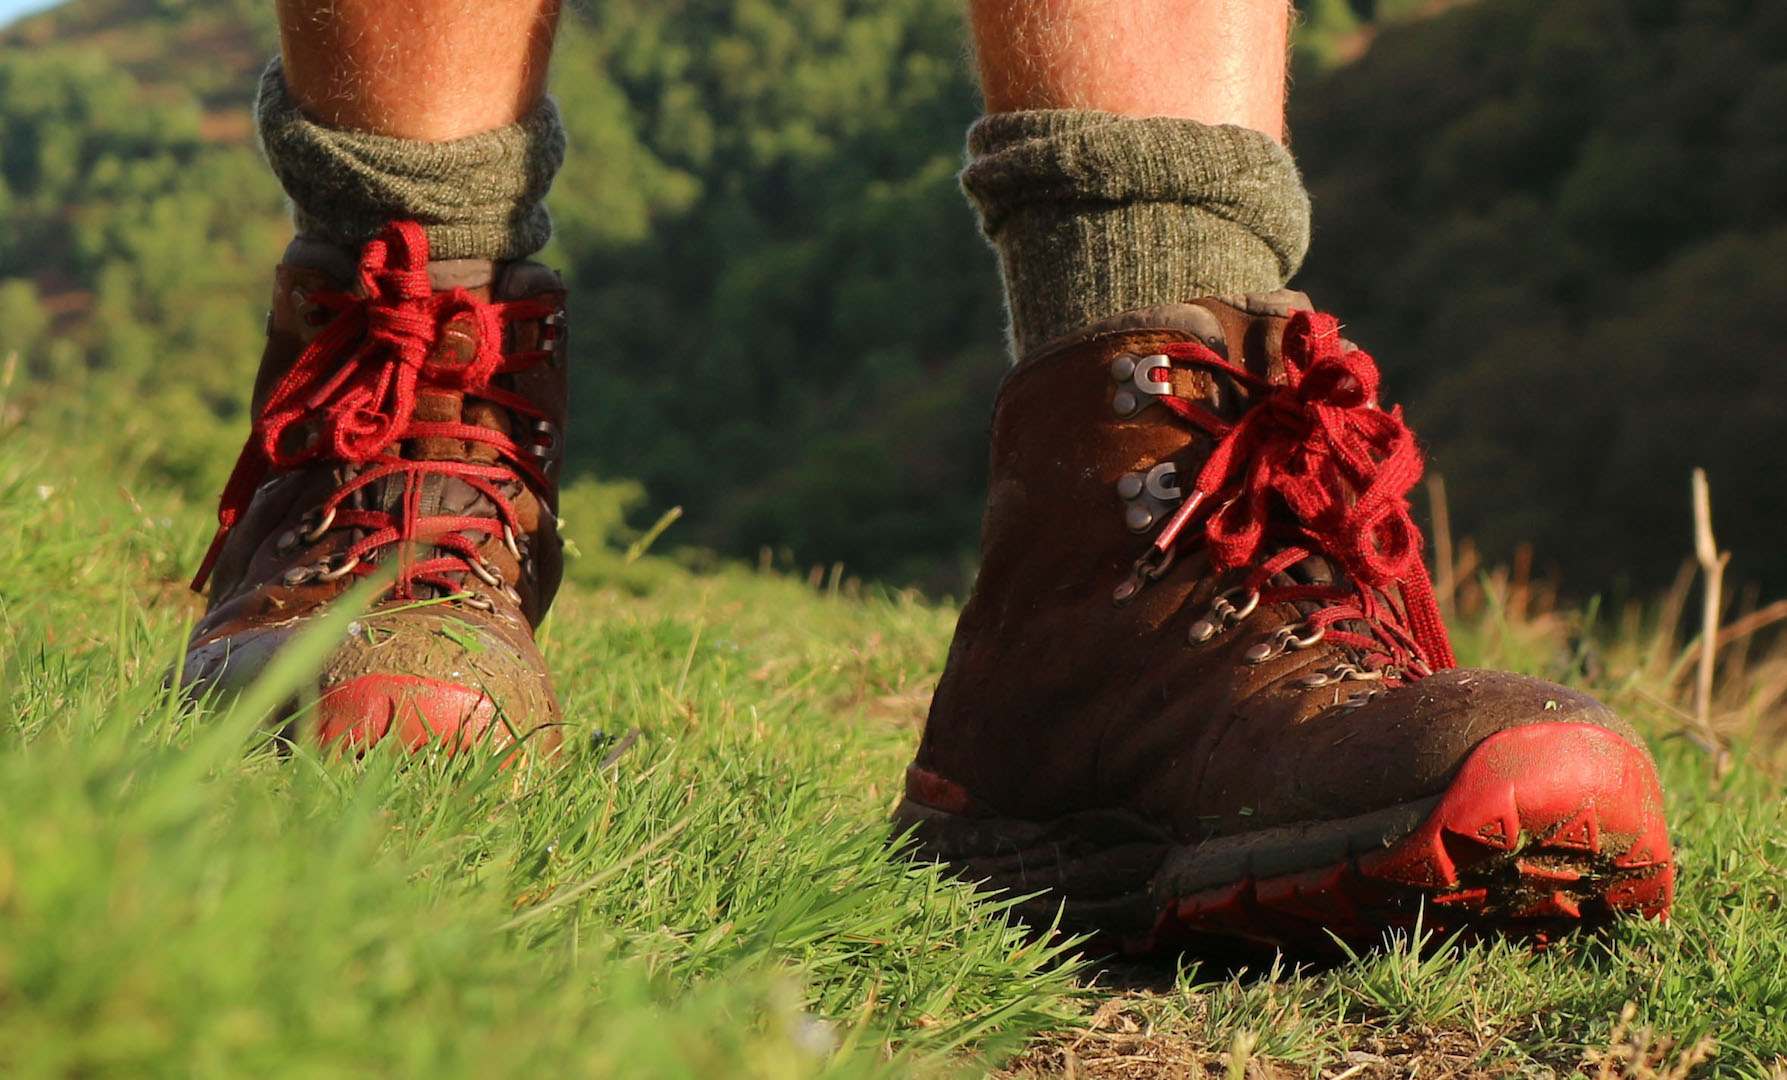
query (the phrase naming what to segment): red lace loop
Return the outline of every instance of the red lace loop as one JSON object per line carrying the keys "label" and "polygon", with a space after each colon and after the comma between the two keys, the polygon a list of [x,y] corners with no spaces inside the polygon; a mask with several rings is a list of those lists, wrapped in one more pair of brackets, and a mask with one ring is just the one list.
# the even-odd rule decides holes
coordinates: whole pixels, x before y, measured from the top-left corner
{"label": "red lace loop", "polygon": [[[486,400],[528,419],[544,420],[543,411],[521,395],[491,384],[496,376],[524,370],[551,355],[545,348],[508,356],[501,351],[508,323],[545,317],[552,309],[535,301],[485,302],[461,288],[435,293],[427,271],[428,245],[423,229],[413,222],[399,222],[364,247],[359,265],[357,294],[318,292],[308,299],[331,318],[270,392],[220,499],[219,529],[191,587],[202,589],[229,534],[270,472],[335,461],[358,469],[320,508],[333,528],[356,528],[366,533],[340,556],[359,575],[373,572],[367,557],[379,548],[402,541],[405,561],[416,543],[433,546],[442,554],[401,566],[396,595],[409,596],[416,581],[458,590],[449,573],[486,574],[469,531],[497,535],[521,531],[513,505],[499,487],[519,477],[543,497],[551,484],[534,458],[502,432],[474,424],[414,420],[420,390],[438,390]],[[494,503],[499,516],[420,516],[421,486],[426,476],[451,477],[467,484]],[[489,446],[503,464],[407,459],[393,449],[404,441],[425,438],[449,439]],[[401,514],[343,507],[353,493],[394,475],[405,479]],[[460,327],[475,344],[469,363],[435,360],[443,331]],[[311,430],[301,446],[287,435],[305,426]]]}
{"label": "red lace loop", "polygon": [[[1312,629],[1326,628],[1335,640],[1380,652],[1396,665],[1443,669],[1456,664],[1422,556],[1423,541],[1405,496],[1423,474],[1422,456],[1398,406],[1386,412],[1376,402],[1380,376],[1370,355],[1342,344],[1338,323],[1331,315],[1298,311],[1287,322],[1282,347],[1285,369],[1281,382],[1264,380],[1193,341],[1164,346],[1164,356],[1226,373],[1253,397],[1249,409],[1233,423],[1181,397],[1161,396],[1164,406],[1217,440],[1186,501],[1157,537],[1156,551],[1167,556],[1181,533],[1203,507],[1219,507],[1205,519],[1201,536],[1216,570],[1252,568],[1246,583],[1269,601],[1319,601],[1325,607],[1307,620]],[[1352,585],[1265,587],[1271,578],[1317,553],[1333,562]],[[1376,637],[1333,629],[1349,619],[1369,624]],[[1387,594],[1393,587],[1400,598],[1400,610]]]}

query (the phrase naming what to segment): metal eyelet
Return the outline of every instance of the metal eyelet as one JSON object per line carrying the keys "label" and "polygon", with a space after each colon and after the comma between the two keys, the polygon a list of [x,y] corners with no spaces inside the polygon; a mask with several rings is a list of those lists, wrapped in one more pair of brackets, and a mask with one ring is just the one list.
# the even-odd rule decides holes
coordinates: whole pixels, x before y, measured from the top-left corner
{"label": "metal eyelet", "polygon": [[487,585],[493,587],[501,587],[504,583],[499,568],[488,562],[482,561],[475,562],[467,560],[466,564],[472,573]]}
{"label": "metal eyelet", "polygon": [[348,559],[338,567],[331,570],[326,568],[326,563],[317,567],[316,580],[324,582],[332,582],[340,579],[350,573],[360,564],[361,560],[359,556],[355,556]]}
{"label": "metal eyelet", "polygon": [[288,529],[279,536],[275,543],[275,551],[279,554],[285,554],[291,551],[298,544],[299,536],[297,529]]}
{"label": "metal eyelet", "polygon": [[1183,492],[1175,483],[1178,473],[1178,466],[1169,460],[1157,464],[1145,472],[1137,471],[1124,474],[1117,481],[1117,494],[1127,505],[1125,512],[1125,523],[1131,532],[1144,533],[1157,522],[1168,516],[1175,505],[1183,499]]}
{"label": "metal eyelet", "polygon": [[530,448],[535,457],[542,461],[550,462],[557,459],[562,449],[562,435],[558,427],[547,420],[535,420],[532,428],[535,437]]}
{"label": "metal eyelet", "polygon": [[336,517],[337,507],[330,507],[324,513],[316,526],[300,534],[300,539],[307,544],[319,542],[332,525]]}
{"label": "metal eyelet", "polygon": [[1147,474],[1145,480],[1146,492],[1164,502],[1177,502],[1183,498],[1183,492],[1174,482],[1177,477],[1178,469],[1175,463],[1169,461],[1156,464]]}
{"label": "metal eyelet", "polygon": [[479,611],[489,612],[494,611],[495,607],[494,603],[486,597],[474,593],[461,597],[458,602]]}
{"label": "metal eyelet", "polygon": [[1192,644],[1200,644],[1244,620],[1259,606],[1260,594],[1255,590],[1237,587],[1225,591],[1213,598],[1206,614],[1191,625],[1188,635]]}
{"label": "metal eyelet", "polygon": [[348,559],[339,567],[331,568],[329,558],[317,563],[298,566],[288,569],[282,576],[281,581],[288,587],[294,587],[310,581],[331,582],[338,580],[354,570],[361,563],[361,558],[356,556]]}
{"label": "metal eyelet", "polygon": [[1152,546],[1135,561],[1128,577],[1113,589],[1112,602],[1116,607],[1122,607],[1135,597],[1149,582],[1159,580],[1167,574],[1177,559],[1176,548],[1163,549]]}
{"label": "metal eyelet", "polygon": [[1128,418],[1139,412],[1156,397],[1172,393],[1171,379],[1157,380],[1152,377],[1153,371],[1170,366],[1170,358],[1162,354],[1139,356],[1132,354],[1121,354],[1111,362],[1111,376],[1119,386],[1112,399],[1112,407],[1119,417]]}
{"label": "metal eyelet", "polygon": [[1299,680],[1297,685],[1308,688],[1315,688],[1348,681],[1370,682],[1386,679],[1386,670],[1361,668],[1351,663],[1343,662],[1329,669],[1313,673]]}
{"label": "metal eyelet", "polygon": [[1261,664],[1287,651],[1300,651],[1316,644],[1325,636],[1325,627],[1299,633],[1296,625],[1280,627],[1274,631],[1272,640],[1257,643],[1244,652],[1244,660],[1250,664]]}
{"label": "metal eyelet", "polygon": [[512,528],[504,523],[503,530],[503,538],[505,546],[510,553],[519,561],[523,556]]}
{"label": "metal eyelet", "polygon": [[512,604],[518,607],[523,604],[523,598],[517,589],[504,583],[502,587],[502,592],[506,599]]}
{"label": "metal eyelet", "polygon": [[541,344],[548,349],[553,349],[566,337],[567,317],[565,309],[558,308],[544,316],[541,320],[542,328],[540,336]]}
{"label": "metal eyelet", "polygon": [[311,302],[309,291],[301,287],[296,287],[291,290],[289,297],[295,315],[302,324],[313,329],[323,326],[334,318],[334,313],[321,305]]}

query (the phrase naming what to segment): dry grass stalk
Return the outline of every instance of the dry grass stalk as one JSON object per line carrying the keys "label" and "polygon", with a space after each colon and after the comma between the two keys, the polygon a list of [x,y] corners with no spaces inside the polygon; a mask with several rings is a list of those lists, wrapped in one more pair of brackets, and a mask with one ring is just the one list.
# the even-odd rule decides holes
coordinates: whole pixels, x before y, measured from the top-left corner
{"label": "dry grass stalk", "polygon": [[1436,597],[1443,619],[1450,623],[1455,617],[1456,570],[1449,516],[1449,508],[1443,476],[1436,473],[1427,478],[1427,485],[1434,537],[1435,587]]}
{"label": "dry grass stalk", "polygon": [[[1724,656],[1724,681],[1729,684],[1743,684],[1754,643],[1749,635],[1728,638],[1727,630],[1730,624],[1718,633],[1717,648]],[[1760,597],[1760,589],[1756,583],[1750,582],[1741,590],[1734,613],[1736,617],[1734,623],[1746,620],[1755,613]]]}
{"label": "dry grass stalk", "polygon": [[1516,545],[1512,580],[1509,587],[1507,609],[1510,621],[1518,623],[1526,621],[1531,597],[1531,571],[1533,559],[1533,548],[1531,544],[1523,541]]}
{"label": "dry grass stalk", "polygon": [[1673,1040],[1656,1037],[1649,1027],[1635,1031],[1632,1026],[1637,1014],[1636,1003],[1627,1002],[1613,1028],[1608,1049],[1603,1052],[1589,1052],[1584,1064],[1595,1068],[1594,1080],[1682,1080],[1716,1053],[1716,1042],[1711,1036],[1705,1036],[1676,1054]]}
{"label": "dry grass stalk", "polygon": [[1787,619],[1787,599],[1782,599],[1748,613],[1729,624],[1719,631],[1717,638],[1718,647],[1722,649],[1773,624]]}
{"label": "dry grass stalk", "polygon": [[1674,646],[1685,606],[1697,569],[1696,561],[1690,558],[1683,561],[1660,607],[1658,620],[1650,647],[1650,654],[1642,669],[1646,677],[1654,681],[1659,680],[1673,686],[1672,668],[1666,667],[1667,657]]}
{"label": "dry grass stalk", "polygon": [[1730,557],[1729,552],[1719,552],[1712,530],[1709,487],[1704,470],[1697,468],[1692,473],[1692,495],[1696,557],[1703,575],[1703,598],[1699,656],[1694,703],[1694,713],[1701,737],[1719,750],[1715,755],[1721,774],[1728,765],[1728,756],[1711,724],[1711,708],[1720,616],[1722,612],[1723,574]]}
{"label": "dry grass stalk", "polygon": [[1453,573],[1456,591],[1455,607],[1461,616],[1472,617],[1481,612],[1484,601],[1483,591],[1477,579],[1481,561],[1479,554],[1472,540],[1467,537],[1458,542],[1456,560]]}

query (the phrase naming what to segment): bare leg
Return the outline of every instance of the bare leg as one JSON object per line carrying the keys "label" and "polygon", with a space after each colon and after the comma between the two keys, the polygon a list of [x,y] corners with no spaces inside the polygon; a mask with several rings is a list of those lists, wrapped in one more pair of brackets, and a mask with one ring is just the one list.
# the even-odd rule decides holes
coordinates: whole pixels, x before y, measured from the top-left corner
{"label": "bare leg", "polygon": [[277,0],[285,78],[299,105],[313,118],[332,126],[415,140],[444,141],[494,129],[521,119],[543,96],[560,0]]}
{"label": "bare leg", "polygon": [[987,112],[1058,108],[1094,109],[1131,116],[1167,116],[1249,127],[1282,142],[1289,4],[1280,0],[971,0],[970,9]]}

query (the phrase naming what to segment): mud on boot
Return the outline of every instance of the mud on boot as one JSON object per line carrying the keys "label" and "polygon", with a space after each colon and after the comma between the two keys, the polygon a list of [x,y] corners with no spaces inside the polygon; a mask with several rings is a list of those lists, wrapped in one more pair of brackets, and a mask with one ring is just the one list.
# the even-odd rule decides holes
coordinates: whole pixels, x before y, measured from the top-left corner
{"label": "mud on boot", "polygon": [[1010,373],[997,401],[980,574],[957,630],[897,816],[924,854],[1015,895],[1047,890],[1022,908],[1029,919],[1104,932],[1134,951],[1214,935],[1323,952],[1338,938],[1370,945],[1426,908],[1425,926],[1547,932],[1620,913],[1666,914],[1674,872],[1657,774],[1642,740],[1617,714],[1581,692],[1525,676],[1455,668],[1405,496],[1422,472],[1420,453],[1399,411],[1379,404],[1376,366],[1299,294],[1286,292],[1158,307],[1120,316],[1035,352]]}
{"label": "mud on boot", "polygon": [[563,565],[555,513],[566,399],[563,284],[555,273],[532,262],[430,261],[421,227],[400,222],[358,252],[294,240],[277,272],[265,351],[254,391],[252,432],[220,501],[220,528],[193,587],[211,583],[208,611],[193,633],[183,671],[189,694],[235,691],[258,676],[270,658],[358,580],[390,566],[395,582],[324,663],[302,737],[359,750],[390,737],[410,748],[504,746],[518,739],[542,753],[558,745],[559,704],[532,635],[556,593]]}

